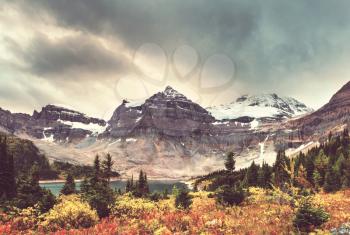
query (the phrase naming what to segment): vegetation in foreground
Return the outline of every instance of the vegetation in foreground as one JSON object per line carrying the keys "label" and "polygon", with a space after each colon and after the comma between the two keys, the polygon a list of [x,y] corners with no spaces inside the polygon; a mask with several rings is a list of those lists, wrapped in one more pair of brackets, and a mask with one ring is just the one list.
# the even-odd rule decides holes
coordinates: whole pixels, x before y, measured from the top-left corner
{"label": "vegetation in foreground", "polygon": [[183,189],[174,188],[172,192],[149,193],[146,173],[141,171],[137,180],[130,179],[124,192],[116,192],[109,188],[109,183],[113,162],[109,154],[102,160],[97,156],[95,160],[92,173],[84,179],[79,193],[75,188],[73,175],[67,175],[65,185],[58,199],[38,186],[37,170],[32,169],[23,183],[13,169],[12,157],[3,149],[5,145],[0,141],[0,159],[3,163],[1,170],[1,200],[2,210],[0,218],[0,234],[110,234],[282,234],[315,232],[321,234],[349,231],[350,211],[349,167],[350,163],[349,153],[350,145],[348,132],[344,131],[341,136],[329,137],[328,141],[320,146],[311,150],[308,154],[303,154],[291,159],[286,157],[283,151],[279,152],[275,163],[272,167],[265,164],[259,166],[254,163],[248,168],[235,171],[235,161],[232,153],[227,154],[226,169],[200,177],[195,181],[193,193]]}

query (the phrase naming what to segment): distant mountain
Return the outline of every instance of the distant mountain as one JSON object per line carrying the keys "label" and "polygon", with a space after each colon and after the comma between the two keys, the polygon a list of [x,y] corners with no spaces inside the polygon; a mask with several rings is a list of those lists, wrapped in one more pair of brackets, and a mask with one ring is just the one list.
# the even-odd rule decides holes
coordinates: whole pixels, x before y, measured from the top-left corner
{"label": "distant mountain", "polygon": [[104,132],[107,126],[106,122],[100,119],[89,117],[84,114],[66,107],[62,107],[55,105],[46,105],[40,112],[34,111],[33,115],[17,113],[12,113],[8,111],[0,109],[0,130],[17,135],[25,135],[51,142],[58,141],[68,142],[69,141],[78,141],[87,137],[88,136],[96,136]]}
{"label": "distant mountain", "polygon": [[247,96],[241,97],[231,104],[212,107],[205,109],[185,96],[169,86],[141,102],[132,102],[125,100],[117,107],[110,120],[106,121],[88,116],[71,108],[60,105],[47,105],[39,111],[34,111],[33,115],[12,113],[8,111],[0,109],[0,131],[13,134],[22,138],[30,139],[49,159],[84,164],[91,163],[96,154],[111,153],[116,164],[116,170],[124,175],[136,174],[140,169],[146,170],[150,177],[171,178],[199,175],[215,170],[222,169],[225,155],[229,151],[233,151],[236,155],[237,168],[249,165],[253,160],[257,163],[266,162],[271,163],[275,161],[276,150],[288,148],[290,153],[296,154],[303,149],[317,145],[320,138],[325,136],[331,131],[336,132],[348,125],[350,120],[350,82],[333,96],[329,103],[315,112],[302,103],[292,98],[279,96],[275,94]]}
{"label": "distant mountain", "polygon": [[236,101],[226,105],[215,106],[207,108],[207,109],[216,119],[221,120],[225,120],[236,119],[244,117],[249,117],[259,119],[264,119],[268,118],[277,119],[284,119],[306,114],[314,111],[310,108],[309,108],[304,104],[293,98],[287,97],[281,97],[275,94],[266,94],[262,95],[254,95],[250,96],[246,95],[239,97]]}
{"label": "distant mountain", "polygon": [[289,124],[289,128],[295,129],[299,129],[301,135],[306,137],[311,136],[326,136],[331,131],[334,133],[342,130],[344,127],[349,126],[350,122],[350,81],[337,92],[333,95],[329,102],[322,107],[316,111],[310,114],[298,119],[294,120],[290,120]]}

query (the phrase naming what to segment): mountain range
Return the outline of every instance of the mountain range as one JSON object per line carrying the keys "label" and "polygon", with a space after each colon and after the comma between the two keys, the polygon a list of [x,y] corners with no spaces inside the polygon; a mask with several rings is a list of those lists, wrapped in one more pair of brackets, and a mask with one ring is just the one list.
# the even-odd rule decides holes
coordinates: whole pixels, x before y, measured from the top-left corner
{"label": "mountain range", "polygon": [[229,151],[233,151],[236,155],[237,167],[245,167],[253,160],[258,163],[264,161],[270,163],[274,161],[277,150],[282,148],[287,149],[287,153],[294,154],[300,151],[304,151],[324,140],[329,132],[337,133],[348,125],[350,108],[350,81],[334,95],[328,103],[318,110],[314,111],[301,102],[289,97],[281,97],[276,94],[254,95],[250,96],[246,95],[229,104],[204,108],[189,99],[169,86],[163,91],[155,94],[141,103],[135,103],[124,100],[115,110],[110,120],[106,121],[101,119],[90,117],[69,107],[51,104],[43,107],[41,111],[34,111],[32,115],[19,113],[13,113],[0,108],[0,131],[25,139],[32,141],[38,149],[52,160],[67,161],[78,164],[85,164],[90,163],[96,154],[111,153],[115,162],[116,169],[124,175],[129,175],[143,169],[152,177],[163,178],[180,178],[198,175],[222,168],[225,154]]}

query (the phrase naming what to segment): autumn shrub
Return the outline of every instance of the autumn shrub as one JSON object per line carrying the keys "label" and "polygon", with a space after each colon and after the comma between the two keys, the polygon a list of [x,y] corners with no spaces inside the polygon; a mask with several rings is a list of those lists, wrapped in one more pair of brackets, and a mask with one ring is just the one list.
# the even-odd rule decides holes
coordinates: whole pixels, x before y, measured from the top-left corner
{"label": "autumn shrub", "polygon": [[293,222],[294,227],[300,231],[307,232],[313,231],[316,227],[317,228],[329,220],[330,217],[328,213],[326,213],[323,207],[314,204],[309,196],[301,201],[300,205],[297,211],[294,219]]}
{"label": "autumn shrub", "polygon": [[296,193],[293,193],[293,190],[291,190],[291,193],[287,193],[283,191],[279,188],[277,187],[273,187],[272,189],[267,191],[267,196],[266,196],[269,201],[273,203],[285,204],[287,205],[291,204],[295,204],[294,200],[295,200]]}
{"label": "autumn shrub", "polygon": [[37,227],[40,222],[42,218],[40,214],[40,210],[37,205],[34,207],[30,207],[20,210],[19,210],[18,214],[14,218],[11,224],[12,229],[19,230],[19,231],[23,230],[34,229]]}
{"label": "autumn shrub", "polygon": [[216,194],[216,201],[220,204],[226,206],[238,205],[242,203],[244,200],[246,196],[246,194],[242,188],[238,187],[232,187],[227,185],[225,186],[220,187]]}
{"label": "autumn shrub", "polygon": [[157,209],[156,203],[144,198],[135,198],[129,195],[124,195],[119,197],[118,197],[116,201],[114,207],[113,205],[111,214],[114,216],[121,218],[138,218],[147,213],[150,213]]}
{"label": "autumn shrub", "polygon": [[94,225],[98,222],[98,216],[95,210],[91,209],[90,205],[86,202],[82,201],[78,195],[72,195],[66,196],[62,195],[59,199],[59,203],[54,206],[47,214],[45,214],[43,222],[41,223],[42,227],[46,230],[52,231],[63,228],[67,229],[80,228],[86,228],[90,227]]}

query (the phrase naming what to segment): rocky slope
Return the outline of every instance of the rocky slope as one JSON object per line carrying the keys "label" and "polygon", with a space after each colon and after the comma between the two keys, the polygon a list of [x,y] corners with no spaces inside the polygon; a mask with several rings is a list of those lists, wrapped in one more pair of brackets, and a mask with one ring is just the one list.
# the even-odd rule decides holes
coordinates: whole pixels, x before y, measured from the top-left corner
{"label": "rocky slope", "polygon": [[53,105],[44,106],[40,112],[34,111],[33,115],[17,113],[12,113],[8,111],[0,109],[0,125],[2,130],[8,133],[19,135],[27,135],[34,138],[47,141],[68,142],[70,141],[75,142],[79,141],[91,135],[96,136],[101,133],[104,132],[107,124],[104,120],[89,117],[79,112],[66,108]]}
{"label": "rocky slope", "polygon": [[1,130],[32,140],[39,149],[51,159],[67,161],[74,163],[91,163],[96,154],[111,153],[116,163],[116,170],[125,175],[135,174],[141,169],[145,169],[150,177],[171,178],[199,175],[222,168],[225,154],[229,151],[233,151],[236,155],[237,167],[244,167],[250,164],[253,160],[257,163],[264,161],[272,163],[276,155],[276,150],[282,148],[289,148],[289,153],[294,154],[304,146],[308,147],[318,144],[318,139],[331,128],[335,127],[339,128],[347,122],[349,115],[349,83],[333,97],[329,103],[319,110],[313,113],[305,115],[310,109],[303,104],[291,98],[282,98],[276,95],[252,96],[243,96],[233,103],[226,106],[213,107],[208,110],[193,102],[169,86],[163,91],[156,94],[141,103],[135,103],[124,101],[116,109],[112,117],[108,122],[87,116],[70,108],[51,105],[42,108],[40,112],[35,111],[33,115],[21,114],[13,114],[0,108],[0,122]]}
{"label": "rocky slope", "polygon": [[117,108],[108,124],[109,124],[107,131],[109,136],[117,138],[129,135],[146,134],[158,134],[177,137],[184,136],[189,136],[193,134],[208,134],[210,124],[216,120],[205,109],[190,100],[172,88],[168,86],[165,90],[154,95],[147,99],[144,104],[138,105],[129,104],[126,100]]}
{"label": "rocky slope", "polygon": [[335,94],[333,96],[328,103],[313,113],[299,119],[294,120],[290,120],[287,127],[294,130],[298,130],[300,136],[304,139],[314,139],[327,136],[329,132],[337,132],[341,131],[344,127],[349,126],[350,120],[350,82],[348,82]]}

